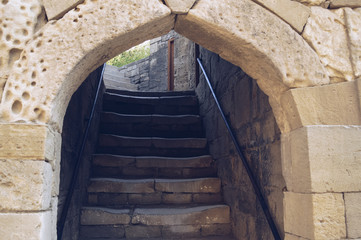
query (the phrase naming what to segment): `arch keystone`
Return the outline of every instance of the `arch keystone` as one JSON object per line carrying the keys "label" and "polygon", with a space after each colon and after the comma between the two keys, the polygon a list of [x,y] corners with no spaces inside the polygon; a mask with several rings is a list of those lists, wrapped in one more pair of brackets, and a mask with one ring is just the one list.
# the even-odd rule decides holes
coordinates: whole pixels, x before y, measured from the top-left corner
{"label": "arch keystone", "polygon": [[184,0],[180,1],[178,0],[165,0],[166,5],[172,10],[172,13],[177,14],[187,14],[192,7],[196,1],[197,0]]}

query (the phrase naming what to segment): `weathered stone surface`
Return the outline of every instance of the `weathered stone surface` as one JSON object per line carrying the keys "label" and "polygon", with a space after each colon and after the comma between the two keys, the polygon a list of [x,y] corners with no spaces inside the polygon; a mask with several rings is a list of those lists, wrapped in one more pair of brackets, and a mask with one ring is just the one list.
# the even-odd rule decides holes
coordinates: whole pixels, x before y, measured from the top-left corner
{"label": "weathered stone surface", "polygon": [[203,225],[201,228],[202,237],[203,236],[207,236],[224,235],[229,235],[231,232],[231,225],[229,224],[214,224],[212,225]]}
{"label": "weathered stone surface", "polygon": [[[6,84],[1,105],[1,116],[4,121],[17,121],[52,122],[54,127],[61,129],[64,114],[71,96],[90,72],[107,60],[129,48],[150,38],[161,35],[169,31],[174,26],[174,16],[170,15],[170,9],[157,0],[146,1],[142,0],[130,1],[87,1],[76,9],[70,11],[60,20],[44,26],[38,36],[29,42],[24,49],[22,57],[14,69]],[[118,20],[114,22],[114,15]]]}
{"label": "weathered stone surface", "polygon": [[164,193],[163,195],[162,193],[162,202],[168,204],[182,204],[191,203],[192,201],[192,194],[186,194],[172,193],[166,194],[168,193]]}
{"label": "weathered stone surface", "polygon": [[260,4],[268,9],[273,12],[293,27],[296,31],[300,33],[302,32],[305,25],[309,16],[310,16],[310,9],[307,7],[297,2],[289,0],[253,0],[256,2]]}
{"label": "weathered stone surface", "polygon": [[214,205],[212,206],[203,206],[187,208],[135,208],[132,220],[132,224],[159,225],[167,226],[172,225],[187,225],[191,222],[194,224],[204,224],[204,225],[216,223],[230,223],[229,212],[229,207],[225,205]]}
{"label": "weathered stone surface", "polygon": [[211,156],[207,155],[206,156],[194,157],[185,158],[157,157],[137,157],[136,160],[136,166],[139,167],[147,167],[168,168],[202,168],[209,167],[211,164],[213,160]]}
{"label": "weathered stone surface", "polygon": [[50,204],[52,187],[51,186],[52,176],[53,172],[50,164],[43,161],[28,161],[6,160],[0,160],[0,211],[25,211],[45,210],[49,208]]}
{"label": "weathered stone surface", "polygon": [[128,209],[110,209],[104,208],[86,207],[88,208],[83,208],[81,214],[81,224],[84,225],[102,225],[123,224],[129,224],[131,219],[130,218],[130,210]]}
{"label": "weathered stone surface", "polygon": [[361,177],[359,173],[361,170],[361,155],[359,149],[361,142],[360,136],[361,130],[360,126],[308,126],[296,130],[286,135],[282,135],[282,148],[283,174],[289,191],[308,193],[313,192],[345,192],[361,191]]}
{"label": "weathered stone surface", "polygon": [[92,238],[110,237],[117,238],[121,238],[125,236],[125,233],[124,226],[122,225],[98,226],[95,225],[91,226],[81,226],[80,229],[80,236],[87,239]]}
{"label": "weathered stone surface", "polygon": [[199,237],[200,235],[201,226],[197,225],[181,225],[179,226],[164,226],[162,230],[162,233],[163,237],[168,238],[182,237],[183,238],[195,237]]}
{"label": "weathered stone surface", "polygon": [[156,191],[169,192],[173,192],[194,193],[194,192],[198,193],[202,192],[203,193],[215,193],[220,192],[220,180],[217,178],[202,178],[198,179],[156,179],[155,182],[155,187]]}
{"label": "weathered stone surface", "polygon": [[308,5],[312,6],[317,5],[321,5],[325,2],[327,1],[325,0],[295,0],[295,1]]}
{"label": "weathered stone surface", "polygon": [[128,199],[129,197],[129,203],[132,204],[160,204],[162,201],[162,194],[160,193],[146,193],[142,194],[129,194]]}
{"label": "weathered stone surface", "polygon": [[88,192],[106,192],[111,193],[109,192],[116,193],[150,193],[154,192],[154,180],[152,179],[145,179],[127,180],[123,179],[101,178],[93,178],[95,179],[91,179],[91,182],[88,187]]}
{"label": "weathered stone surface", "polygon": [[[346,8],[343,10],[345,11],[346,23],[349,39],[350,43],[351,59],[353,66],[356,78],[357,78],[361,77],[361,8],[354,9]],[[361,6],[361,1],[358,1],[360,5],[358,6]]]}
{"label": "weathered stone surface", "polygon": [[308,240],[305,238],[301,237],[287,233],[285,233],[285,238],[283,239],[288,240]]}
{"label": "weathered stone surface", "polygon": [[177,14],[187,14],[190,9],[194,4],[197,1],[195,0],[181,0],[183,1],[175,0],[165,0],[165,2],[167,5],[172,11],[172,13]]}
{"label": "weathered stone surface", "polygon": [[14,62],[19,59],[22,51],[25,47],[26,43],[32,38],[34,34],[46,21],[44,17],[42,19],[41,3],[37,0],[22,1],[18,0],[13,0],[11,1],[3,1],[0,5],[1,26],[0,27],[0,99],[2,95],[4,85],[12,69]]}
{"label": "weathered stone surface", "polygon": [[285,218],[284,222],[285,224],[285,232],[308,239],[342,239],[346,237],[346,230],[344,210],[344,203],[342,194],[334,194],[330,193],[324,194],[302,194],[289,192],[285,192],[284,204]]}
{"label": "weathered stone surface", "polygon": [[209,1],[201,0],[191,9],[187,15],[178,15],[175,30],[206,48],[218,54],[223,58],[242,68],[249,75],[256,80],[262,90],[267,94],[281,131],[287,131],[288,127],[284,120],[284,114],[279,107],[280,102],[279,96],[290,87],[303,87],[330,83],[327,73],[318,56],[302,37],[297,34],[291,27],[276,16],[257,4],[249,1],[228,0],[227,4],[215,0]]}
{"label": "weathered stone surface", "polygon": [[292,89],[286,92],[281,98],[282,106],[286,114],[288,123],[291,129],[296,129],[303,126],[312,125],[361,125],[361,116],[360,109],[358,104],[351,104],[359,101],[359,98],[355,82],[346,82],[344,83],[339,83],[325,86],[321,86],[310,88],[304,88]]}
{"label": "weathered stone surface", "polygon": [[361,193],[346,193],[344,194],[345,204],[346,214],[347,234],[348,238],[361,238],[361,230],[360,226],[361,218]]}
{"label": "weathered stone surface", "polygon": [[311,15],[302,35],[318,54],[323,64],[326,68],[329,76],[332,82],[349,81],[354,80],[354,76],[352,66],[350,59],[350,52],[348,46],[347,33],[345,23],[345,18],[343,9],[331,11],[320,7],[311,7]]}
{"label": "weathered stone surface", "polygon": [[61,18],[64,14],[77,5],[85,1],[83,0],[64,0],[60,1],[54,0],[43,0],[43,4],[48,18],[50,20],[57,19]]}
{"label": "weathered stone surface", "polygon": [[134,163],[135,163],[135,159],[134,157],[124,156],[115,155],[107,154],[96,154],[94,155],[93,156],[93,165],[97,166],[110,167],[125,167]]}
{"label": "weathered stone surface", "polygon": [[45,125],[17,124],[0,124],[0,159],[35,160],[55,160],[55,157],[59,155],[59,135],[51,132],[48,129]]}
{"label": "weathered stone surface", "polygon": [[131,226],[126,226],[125,229],[126,238],[130,239],[139,238],[143,238],[147,239],[150,238],[154,238],[161,237],[162,235],[160,226],[147,226],[129,225]]}
{"label": "weathered stone surface", "polygon": [[0,213],[0,226],[1,224],[0,233],[1,239],[21,240],[25,239],[34,240],[47,240],[54,239],[51,230],[52,229],[51,222],[51,214],[48,210],[47,212],[31,213]]}
{"label": "weathered stone surface", "polygon": [[361,7],[361,0],[331,0],[330,7],[331,8],[338,8],[345,7],[354,8]]}

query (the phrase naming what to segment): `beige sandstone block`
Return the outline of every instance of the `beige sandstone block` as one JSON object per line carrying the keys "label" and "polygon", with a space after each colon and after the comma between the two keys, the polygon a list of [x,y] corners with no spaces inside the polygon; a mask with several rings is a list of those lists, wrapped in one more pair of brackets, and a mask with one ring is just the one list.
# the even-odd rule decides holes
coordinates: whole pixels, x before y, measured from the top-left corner
{"label": "beige sandstone block", "polygon": [[50,205],[51,195],[51,191],[52,171],[51,166],[49,163],[41,161],[28,161],[6,160],[0,160],[0,211],[18,211],[27,210],[25,211],[43,210],[48,209]]}
{"label": "beige sandstone block", "polygon": [[308,126],[295,130],[288,134],[282,135],[282,160],[283,174],[289,191],[306,193],[315,192],[346,192],[361,191],[361,154],[360,150],[361,142],[361,126]]}
{"label": "beige sandstone block", "polygon": [[273,12],[294,28],[297,32],[301,33],[306,23],[311,11],[310,8],[307,7],[297,2],[288,0],[253,0],[256,2],[260,4],[268,9]]}
{"label": "beige sandstone block", "polygon": [[361,7],[361,0],[331,0],[330,7],[331,8],[336,8],[347,7],[354,8]]}
{"label": "beige sandstone block", "polygon": [[56,0],[43,0],[43,4],[48,18],[50,20],[57,19],[61,18],[64,14],[77,5],[85,1],[83,0],[60,0],[62,1]]}
{"label": "beige sandstone block", "polygon": [[359,192],[357,193],[346,193],[344,194],[346,213],[347,234],[348,238],[361,238],[361,230],[360,226],[361,220],[361,193]]}
{"label": "beige sandstone block", "polygon": [[304,194],[288,192],[285,192],[284,205],[285,216],[284,214],[285,232],[287,233],[302,237],[299,239],[342,239],[346,237],[346,230],[344,210],[344,203],[342,194],[326,193],[328,194]]}
{"label": "beige sandstone block", "polygon": [[26,124],[0,124],[0,159],[10,159],[25,160],[29,159],[34,160],[46,160],[53,161],[56,157],[60,160],[60,154],[61,138],[59,133],[55,133],[49,130],[46,125]]}
{"label": "beige sandstone block", "polygon": [[361,125],[361,115],[359,105],[359,96],[355,82],[346,82],[323,86],[319,86],[310,88],[304,88],[292,89],[286,92],[281,98],[281,103],[287,117],[287,120],[291,129],[296,129],[303,126],[312,125]]}
{"label": "beige sandstone block", "polygon": [[332,82],[349,81],[354,80],[354,76],[352,66],[350,59],[350,52],[348,46],[348,40],[343,9],[340,9],[332,11],[319,7],[311,7],[311,15],[307,23],[302,35],[313,48],[319,56],[322,62],[327,69]]}
{"label": "beige sandstone block", "polygon": [[326,0],[294,0],[301,3],[302,3],[306,5],[313,6],[319,6],[326,2]]}
{"label": "beige sandstone block", "polygon": [[55,240],[56,236],[52,235],[51,231],[52,227],[50,226],[51,222],[51,214],[48,210],[47,212],[29,213],[0,213],[0,233],[1,239],[16,240]]}
{"label": "beige sandstone block", "polygon": [[[350,42],[351,58],[356,78],[361,77],[361,8],[354,9],[346,8],[345,7],[345,12],[347,28]],[[359,2],[359,6],[361,6],[361,1],[357,1]]]}
{"label": "beige sandstone block", "polygon": [[167,5],[172,11],[172,13],[179,14],[187,14],[190,9],[194,4],[197,1],[195,0],[165,0],[165,2]]}

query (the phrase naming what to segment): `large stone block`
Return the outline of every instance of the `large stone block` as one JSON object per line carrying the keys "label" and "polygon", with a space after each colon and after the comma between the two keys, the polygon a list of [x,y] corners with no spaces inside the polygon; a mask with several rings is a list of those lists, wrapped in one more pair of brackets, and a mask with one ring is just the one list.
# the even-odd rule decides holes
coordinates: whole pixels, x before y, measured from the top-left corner
{"label": "large stone block", "polygon": [[361,193],[346,193],[344,194],[345,204],[346,214],[347,234],[348,238],[361,238],[361,230],[360,226],[361,220]]}
{"label": "large stone block", "polygon": [[60,1],[54,0],[43,0],[43,4],[48,18],[50,20],[57,19],[61,18],[64,14],[77,5],[85,1],[83,0],[64,0]]}
{"label": "large stone block", "polygon": [[16,124],[0,124],[0,159],[33,160],[47,160],[52,161],[56,158],[60,159],[60,150],[61,138],[59,133],[55,133],[49,130],[46,125]]}
{"label": "large stone block", "polygon": [[294,0],[301,3],[302,3],[306,5],[315,6],[315,5],[317,6],[322,4],[327,1],[325,0]]}
{"label": "large stone block", "polygon": [[361,141],[361,126],[308,126],[296,130],[288,134],[282,135],[282,150],[283,174],[289,191],[306,193],[317,192],[348,192],[361,191],[361,175],[359,174],[361,170],[361,155],[360,151]]}
{"label": "large stone block", "polygon": [[320,86],[311,88],[304,88],[292,89],[283,94],[281,101],[282,107],[285,113],[286,113],[287,121],[291,129],[296,129],[303,126],[312,125],[361,125],[361,115],[359,105],[357,103],[359,99],[357,88],[355,82],[348,82],[346,83],[341,83],[324,86]]}
{"label": "large stone block", "polygon": [[172,13],[179,14],[186,14],[194,4],[197,1],[195,0],[181,0],[183,1],[175,0],[165,0],[165,2],[167,5],[172,11]]}
{"label": "large stone block", "polygon": [[285,192],[284,205],[284,224],[285,232],[288,233],[308,239],[342,239],[346,237],[346,230],[344,210],[344,203],[342,194],[334,194],[330,193],[324,194],[302,194],[289,192]]}
{"label": "large stone block", "polygon": [[51,193],[52,169],[49,163],[42,161],[28,161],[6,160],[0,160],[0,211],[23,211],[46,210],[50,207]]}
{"label": "large stone block", "polygon": [[52,227],[50,226],[51,222],[51,212],[40,212],[38,213],[0,213],[0,226],[1,224],[0,233],[1,239],[22,240],[26,239],[29,240],[55,240],[56,236],[52,235],[51,231]]}
{"label": "large stone block", "polygon": [[262,5],[268,9],[273,12],[293,27],[296,31],[300,33],[302,32],[305,25],[309,16],[310,16],[310,9],[307,7],[297,2],[288,0],[253,0],[256,2]]}
{"label": "large stone block", "polygon": [[[361,8],[354,9],[346,8],[344,9],[345,13],[347,29],[350,43],[349,42],[350,47],[351,59],[353,66],[356,78],[361,77]],[[359,6],[361,7],[361,1],[358,1]],[[349,1],[347,2],[351,2],[353,1]]]}
{"label": "large stone block", "polygon": [[345,7],[354,8],[361,7],[361,0],[331,0],[330,4],[330,8],[338,8]]}
{"label": "large stone block", "polygon": [[348,40],[345,22],[345,18],[343,9],[334,10],[332,11],[319,7],[311,7],[311,15],[302,35],[318,54],[322,63],[326,67],[331,80],[332,82],[349,81],[354,80],[354,76],[352,66],[350,59],[350,52],[348,46]]}

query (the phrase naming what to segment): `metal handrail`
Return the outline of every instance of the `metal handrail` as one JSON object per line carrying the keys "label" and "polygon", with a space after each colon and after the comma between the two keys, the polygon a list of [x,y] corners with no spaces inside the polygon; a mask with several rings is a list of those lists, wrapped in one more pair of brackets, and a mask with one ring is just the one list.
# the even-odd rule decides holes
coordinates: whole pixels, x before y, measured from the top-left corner
{"label": "metal handrail", "polygon": [[88,137],[90,128],[94,115],[96,105],[98,98],[101,85],[103,78],[105,67],[106,64],[104,62],[102,69],[102,70],[97,87],[96,94],[93,103],[92,108],[86,128],[86,130],[83,136],[81,147],[75,165],[76,163],[75,168],[73,172],[70,184],[69,189],[59,221],[57,225],[57,232],[58,240],[62,240],[63,231],[66,219],[70,205],[74,190],[80,167],[81,159],[82,158],[85,147],[86,141]]}
{"label": "metal handrail", "polygon": [[268,223],[271,230],[275,239],[276,240],[281,240],[281,238],[275,223],[269,210],[269,208],[261,191],[256,181],[253,173],[249,165],[240,148],[238,141],[234,135],[230,125],[227,120],[222,109],[215,93],[208,77],[202,64],[200,59],[198,57],[197,60],[199,64],[207,82],[212,94],[215,101],[222,117],[236,149],[242,161],[253,187],[256,194],[257,198],[259,201]]}

